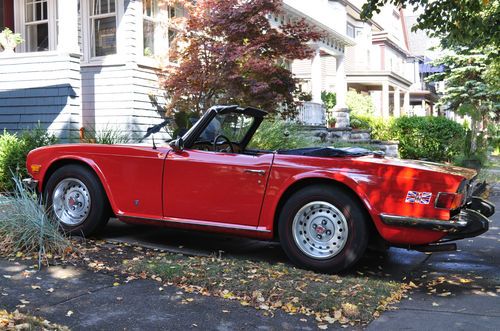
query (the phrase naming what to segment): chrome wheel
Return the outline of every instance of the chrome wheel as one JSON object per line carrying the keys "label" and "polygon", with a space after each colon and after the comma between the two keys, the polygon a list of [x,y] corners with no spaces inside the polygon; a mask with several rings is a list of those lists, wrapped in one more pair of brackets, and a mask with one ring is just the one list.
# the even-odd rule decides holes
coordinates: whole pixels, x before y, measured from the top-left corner
{"label": "chrome wheel", "polygon": [[297,246],[303,253],[312,258],[319,259],[327,259],[336,256],[344,247],[347,241],[348,235],[348,225],[345,217],[340,210],[331,204],[323,201],[314,201],[303,206],[296,214],[293,221],[292,228],[293,238]]}
{"label": "chrome wheel", "polygon": [[55,214],[59,221],[65,225],[73,227],[79,225],[85,221],[89,214],[91,205],[91,198],[87,187],[83,182],[75,178],[65,178],[57,184],[53,192],[52,199],[52,207]]}

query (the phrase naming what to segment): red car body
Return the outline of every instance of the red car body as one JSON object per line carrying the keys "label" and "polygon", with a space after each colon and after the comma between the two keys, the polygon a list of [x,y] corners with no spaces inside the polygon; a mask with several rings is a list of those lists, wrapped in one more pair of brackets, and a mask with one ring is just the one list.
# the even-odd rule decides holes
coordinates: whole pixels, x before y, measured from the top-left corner
{"label": "red car body", "polygon": [[[154,148],[146,146],[81,144],[70,144],[43,147],[30,152],[27,161],[27,167],[40,192],[44,191],[48,178],[61,166],[73,163],[82,165],[92,170],[102,184],[114,215],[121,221],[160,224],[170,226],[228,233],[263,239],[274,239],[277,234],[277,221],[281,206],[290,193],[302,187],[316,183],[331,183],[340,186],[353,193],[361,206],[367,211],[377,233],[389,244],[410,247],[438,242],[450,233],[448,225],[458,222],[457,215],[470,201],[464,198],[471,193],[466,190],[477,173],[473,170],[418,161],[409,161],[384,157],[376,154],[360,156],[323,157],[281,154],[274,152],[248,154],[219,152],[191,149],[174,149],[169,146]],[[437,195],[445,193],[455,195],[461,192],[464,196],[456,209],[437,208],[436,203]],[[431,194],[424,203],[416,203],[408,199],[410,192],[426,192]],[[462,237],[477,235],[487,230],[484,220],[481,229],[467,232]],[[492,206],[485,202],[488,209],[484,214],[492,213]],[[426,226],[426,220],[434,226]]]}

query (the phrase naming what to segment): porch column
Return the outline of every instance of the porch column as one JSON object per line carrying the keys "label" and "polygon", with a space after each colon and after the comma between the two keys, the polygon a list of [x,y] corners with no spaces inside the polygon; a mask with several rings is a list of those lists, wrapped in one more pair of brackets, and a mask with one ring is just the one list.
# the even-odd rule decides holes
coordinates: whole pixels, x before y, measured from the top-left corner
{"label": "porch column", "polygon": [[389,84],[387,83],[383,83],[382,86],[382,97],[381,95],[382,103],[382,117],[386,118],[389,117]]}
{"label": "porch column", "polygon": [[80,50],[78,43],[78,0],[66,0],[62,1],[57,1],[59,16],[58,23],[59,21],[58,34],[58,43],[57,47],[58,51],[70,53],[79,54]]}
{"label": "porch column", "polygon": [[396,87],[394,93],[394,117],[400,117],[401,115],[400,96],[400,91],[399,87]]}
{"label": "porch column", "polygon": [[311,63],[311,76],[312,102],[318,103],[322,103],[321,97],[322,83],[321,60],[320,49],[316,48],[314,56]]}
{"label": "porch column", "polygon": [[347,109],[346,100],[347,86],[345,70],[345,65],[344,56],[336,56],[336,74],[335,78],[336,82],[335,86],[336,98],[336,103],[335,110],[343,109]]}
{"label": "porch column", "polygon": [[405,91],[404,93],[403,110],[404,115],[407,115],[409,113],[410,109],[410,93],[409,91]]}

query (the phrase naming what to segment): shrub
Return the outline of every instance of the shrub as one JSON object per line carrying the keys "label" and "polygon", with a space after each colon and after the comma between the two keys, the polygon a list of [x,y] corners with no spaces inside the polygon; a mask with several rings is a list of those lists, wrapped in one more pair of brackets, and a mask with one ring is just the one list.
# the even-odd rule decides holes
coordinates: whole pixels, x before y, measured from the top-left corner
{"label": "shrub", "polygon": [[56,143],[57,139],[54,135],[48,133],[39,126],[34,129],[23,132],[20,136],[15,134],[11,134],[5,131],[0,137],[0,190],[4,191],[14,189],[14,184],[11,178],[11,172],[22,178],[28,176],[27,170],[25,166],[27,154],[32,150],[39,147]]}
{"label": "shrub", "polygon": [[346,103],[347,107],[351,110],[351,115],[369,115],[373,114],[374,108],[373,102],[372,98],[368,95],[364,95],[353,91],[348,91],[346,95]]}
{"label": "shrub", "polygon": [[289,122],[279,119],[266,119],[261,125],[250,142],[249,147],[259,149],[268,150],[289,149],[311,146],[315,140],[310,137],[305,136],[300,130],[300,125],[295,123]]}
{"label": "shrub", "polygon": [[2,252],[7,254],[16,252],[31,253],[39,253],[39,263],[45,254],[62,254],[66,248],[70,247],[70,242],[60,231],[58,223],[47,215],[45,208],[39,201],[36,194],[32,191],[25,188],[18,177],[14,177],[13,180],[15,187],[14,195],[10,197],[5,197],[0,200],[2,207],[0,210],[0,248]]}
{"label": "shrub", "polygon": [[388,141],[397,139],[393,130],[394,118],[392,117],[386,118],[376,117],[372,115],[366,114],[351,114],[351,124],[354,120],[354,125],[360,124],[355,128],[364,129],[370,129],[372,139],[377,140]]}
{"label": "shrub", "polygon": [[350,119],[350,124],[353,129],[360,129],[367,130],[371,129],[370,123],[365,119],[359,117],[359,116],[351,114]]}
{"label": "shrub", "polygon": [[329,111],[333,110],[336,104],[336,94],[332,92],[322,91],[321,94],[321,99],[324,104],[325,108]]}
{"label": "shrub", "polygon": [[459,124],[443,117],[435,117],[430,116],[426,117],[402,117],[395,119],[393,128],[395,136],[399,141],[399,152],[402,158],[431,160],[436,162],[443,161],[450,161],[463,151],[465,133],[463,127]]}
{"label": "shrub", "polygon": [[83,142],[89,143],[106,144],[125,144],[130,142],[131,140],[129,133],[119,128],[106,125],[106,126],[100,129],[96,130],[91,130],[93,129],[86,130],[84,137]]}

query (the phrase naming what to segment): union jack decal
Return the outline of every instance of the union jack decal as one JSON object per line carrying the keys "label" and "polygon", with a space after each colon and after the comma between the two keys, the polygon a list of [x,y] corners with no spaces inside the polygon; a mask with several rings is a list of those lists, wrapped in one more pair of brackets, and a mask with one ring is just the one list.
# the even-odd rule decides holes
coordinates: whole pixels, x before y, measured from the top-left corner
{"label": "union jack decal", "polygon": [[429,204],[431,200],[432,194],[431,192],[408,191],[405,201],[407,203],[408,203]]}

